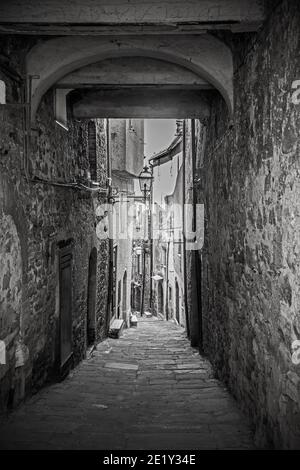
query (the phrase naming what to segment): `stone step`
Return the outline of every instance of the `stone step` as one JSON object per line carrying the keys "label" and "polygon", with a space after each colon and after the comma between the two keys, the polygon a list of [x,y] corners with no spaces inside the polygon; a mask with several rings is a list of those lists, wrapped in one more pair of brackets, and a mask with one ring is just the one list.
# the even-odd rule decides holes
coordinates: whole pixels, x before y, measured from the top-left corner
{"label": "stone step", "polygon": [[109,337],[112,338],[116,339],[120,337],[123,331],[125,324],[124,320],[120,319],[114,319],[110,325],[109,333]]}

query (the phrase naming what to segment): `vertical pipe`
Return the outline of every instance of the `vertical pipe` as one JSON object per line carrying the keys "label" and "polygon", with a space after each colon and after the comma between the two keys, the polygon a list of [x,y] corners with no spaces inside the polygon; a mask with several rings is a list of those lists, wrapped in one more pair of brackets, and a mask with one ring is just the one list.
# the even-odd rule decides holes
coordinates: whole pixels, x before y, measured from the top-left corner
{"label": "vertical pipe", "polygon": [[[150,309],[152,315],[153,313],[153,299],[152,295],[153,285],[153,278],[152,280],[153,272],[153,228],[152,224],[153,208],[153,179],[151,181],[150,206],[150,216],[149,225],[150,225],[149,229],[150,241],[150,300]],[[150,163],[151,174],[152,178],[153,178],[153,168]]]}
{"label": "vertical pipe", "polygon": [[187,336],[190,337],[190,327],[188,306],[187,289],[187,277],[186,254],[186,226],[185,213],[186,191],[186,122],[187,121],[183,120],[183,185],[182,216],[182,225],[183,247],[183,259],[184,281],[184,299],[186,322]]}

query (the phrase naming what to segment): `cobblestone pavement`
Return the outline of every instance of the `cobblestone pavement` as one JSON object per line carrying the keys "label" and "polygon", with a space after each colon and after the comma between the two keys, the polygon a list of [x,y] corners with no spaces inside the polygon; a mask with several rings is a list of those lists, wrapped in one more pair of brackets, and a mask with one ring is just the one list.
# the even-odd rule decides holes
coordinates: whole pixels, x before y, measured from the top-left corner
{"label": "cobblestone pavement", "polygon": [[169,450],[222,449],[244,449],[253,448],[250,430],[233,399],[221,383],[213,378],[209,363],[190,347],[182,329],[171,322],[166,322],[155,319],[139,320],[138,327],[126,330],[120,339],[108,339],[99,344],[92,357],[82,362],[64,382],[45,388],[19,408],[0,429],[0,448],[13,449],[132,449]]}

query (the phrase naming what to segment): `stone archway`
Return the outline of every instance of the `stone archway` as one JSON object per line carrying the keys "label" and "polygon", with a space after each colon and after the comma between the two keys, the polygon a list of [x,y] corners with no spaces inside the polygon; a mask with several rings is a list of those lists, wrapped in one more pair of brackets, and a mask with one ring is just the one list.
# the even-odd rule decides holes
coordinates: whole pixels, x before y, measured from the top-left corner
{"label": "stone archway", "polygon": [[209,34],[198,35],[176,36],[169,35],[163,39],[157,36],[140,36],[104,37],[99,38],[89,37],[72,37],[51,39],[33,47],[26,58],[26,68],[29,75],[36,77],[32,83],[32,120],[34,120],[41,98],[51,86],[70,72],[90,64],[114,57],[148,57],[179,65],[201,76],[215,87],[223,96],[231,113],[233,108],[233,74],[232,55],[230,49],[220,40]]}

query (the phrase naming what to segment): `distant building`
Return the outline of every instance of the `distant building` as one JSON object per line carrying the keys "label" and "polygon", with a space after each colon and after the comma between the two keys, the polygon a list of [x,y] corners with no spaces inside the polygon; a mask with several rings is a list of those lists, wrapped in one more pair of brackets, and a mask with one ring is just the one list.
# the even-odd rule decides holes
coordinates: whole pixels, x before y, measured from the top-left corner
{"label": "distant building", "polygon": [[144,121],[140,119],[110,119],[110,144],[112,172],[112,186],[115,194],[116,192],[113,215],[113,247],[112,312],[112,319],[123,319],[128,327],[131,307],[132,252],[132,241],[134,228],[131,220],[132,216],[131,209],[134,204],[135,180],[139,175],[143,167],[144,151]]}
{"label": "distant building", "polygon": [[169,288],[168,299],[171,310],[172,308],[173,317],[181,326],[186,327],[186,315],[184,305],[184,271],[182,220],[183,194],[183,183],[182,179],[183,173],[183,169],[181,165],[177,175],[175,187],[173,193],[165,198],[168,211],[171,215],[172,233],[171,231],[172,240],[170,248],[169,275],[168,290]]}
{"label": "distant building", "polygon": [[168,148],[162,151],[150,160],[150,163],[153,167],[154,181],[156,180],[161,166],[166,164],[172,161],[172,175],[175,185],[172,193],[163,197],[162,204],[154,203],[155,212],[153,232],[154,232],[153,251],[153,303],[155,312],[167,319],[173,319],[185,328],[186,325],[184,303],[184,280],[183,257],[182,215],[183,193],[182,166],[182,122],[178,119],[176,136]]}

